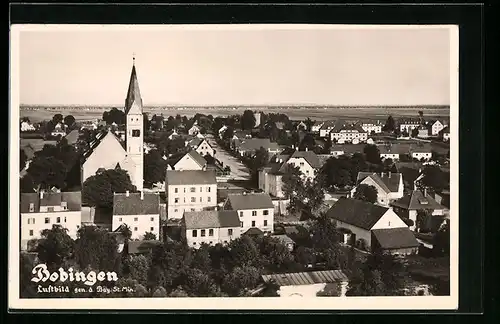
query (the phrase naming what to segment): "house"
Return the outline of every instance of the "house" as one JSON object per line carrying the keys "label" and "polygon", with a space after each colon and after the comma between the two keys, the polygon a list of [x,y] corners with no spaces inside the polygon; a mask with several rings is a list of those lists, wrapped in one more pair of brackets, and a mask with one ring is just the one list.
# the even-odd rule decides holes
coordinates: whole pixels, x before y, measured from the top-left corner
{"label": "house", "polygon": [[428,138],[430,134],[430,129],[425,126],[420,126],[418,129],[418,133],[417,137],[422,138]]}
{"label": "house", "polygon": [[230,210],[213,210],[211,211],[207,211],[185,212],[182,221],[182,236],[186,239],[188,247],[198,248],[204,243],[211,245],[219,244],[227,244],[231,241],[240,237],[241,233],[240,226],[240,220],[236,211]]}
{"label": "house", "polygon": [[64,137],[66,135],[66,131],[65,131],[67,126],[64,124],[58,123],[54,128],[51,133],[52,136],[57,137],[55,136],[60,136]]}
{"label": "house", "polygon": [[267,138],[251,138],[249,139],[245,139],[241,141],[237,147],[236,145],[236,151],[242,156],[246,155],[253,156],[257,150],[258,150],[262,147],[267,150],[271,154],[278,154],[281,150],[280,146],[276,143],[271,141]]}
{"label": "house", "polygon": [[432,149],[430,145],[423,145],[419,146],[416,146],[411,148],[411,157],[415,159],[422,160],[422,159],[427,160],[431,159],[432,157]]}
{"label": "house", "polygon": [[282,198],[284,197],[282,176],[283,178],[284,172],[281,170],[284,163],[283,159],[277,158],[277,162],[272,162],[268,165],[264,167],[259,170],[259,189],[273,197]]}
{"label": "house", "polygon": [[172,131],[167,134],[169,134],[168,137],[169,140],[172,140],[176,138],[180,137],[180,136],[175,128],[173,131],[172,129]]}
{"label": "house", "polygon": [[20,129],[21,132],[31,132],[36,130],[36,128],[30,123],[26,121],[22,121],[24,122],[21,122]]}
{"label": "house", "polygon": [[409,152],[404,151],[404,148],[398,144],[394,144],[396,145],[377,145],[379,151],[380,157],[382,160],[387,159],[391,159],[395,161],[399,160],[401,155],[403,154],[407,154]]}
{"label": "house", "polygon": [[79,131],[77,130],[72,130],[64,137],[67,141],[69,145],[73,145],[77,144],[79,137]]}
{"label": "house", "polygon": [[326,138],[330,136],[330,133],[333,128],[334,130],[335,124],[336,126],[336,121],[325,121],[320,128],[319,133],[320,137],[322,138]]}
{"label": "house", "polygon": [[326,271],[314,271],[295,273],[266,274],[261,277],[265,284],[274,284],[279,286],[279,290],[277,292],[280,297],[316,297],[318,293],[325,290],[329,290],[332,285],[336,286],[334,289],[338,291],[339,297],[345,297],[347,291],[348,279],[347,275],[340,270],[328,270]]}
{"label": "house", "polygon": [[123,225],[127,225],[130,229],[132,233],[131,239],[142,239],[142,238],[146,232],[152,232],[158,239],[160,230],[160,203],[159,194],[147,192],[131,193],[128,191],[125,193],[115,193],[113,199],[113,205],[112,228],[113,231]]}
{"label": "house", "polygon": [[429,122],[431,134],[433,136],[438,136],[441,131],[446,127],[445,123],[439,120],[437,120]]}
{"label": "house", "polygon": [[444,141],[448,142],[450,139],[450,133],[448,125],[447,127],[446,127],[441,131],[441,135],[443,140]]}
{"label": "house", "polygon": [[[408,254],[413,253],[417,250],[419,245],[414,236],[406,224],[392,209],[360,200],[345,198],[341,198],[327,211],[327,216],[336,222],[338,228],[350,234],[344,236],[344,243],[354,244],[359,248],[373,251],[380,248],[386,242],[376,242],[378,238],[372,231],[382,229],[386,230],[383,235],[384,237],[393,235],[390,233],[398,233],[394,235],[402,240],[395,242],[390,248],[390,253],[401,254]],[[400,234],[405,231],[409,234]]]}
{"label": "house", "polygon": [[[383,206],[389,206],[390,202],[402,198],[404,194],[404,184],[403,180],[402,173],[394,173],[390,172],[386,173],[359,172],[357,176],[357,180],[356,182],[357,186],[363,184],[373,186],[377,189],[377,203]],[[358,187],[354,187],[351,192],[351,196],[353,196],[357,188]]]}
{"label": "house", "polygon": [[302,120],[301,122],[297,124],[296,129],[299,130],[307,131],[307,126]]}
{"label": "house", "polygon": [[265,193],[245,193],[241,194],[230,194],[223,206],[223,210],[233,210],[238,212],[240,222],[241,232],[243,235],[249,230],[253,228],[257,228],[265,233],[272,233],[274,226],[274,206],[269,195]]}
{"label": "house", "polygon": [[218,130],[218,134],[219,138],[222,138],[224,133],[228,128],[226,125],[224,125]]}
{"label": "house", "polygon": [[281,235],[271,235],[271,237],[276,239],[279,241],[289,249],[289,251],[293,251],[295,246],[295,243],[288,235],[284,234],[279,234]]}
{"label": "house", "polygon": [[194,170],[206,170],[207,165],[207,161],[196,151],[191,150],[181,157],[178,161],[173,164],[172,168],[177,171]]}
{"label": "house", "polygon": [[[319,135],[321,127],[325,124],[324,123],[323,121],[316,121],[311,127],[311,132]],[[324,137],[328,137],[326,136],[321,136]]]}
{"label": "house", "polygon": [[200,127],[195,123],[195,124],[190,127],[192,128],[189,128],[188,133],[189,135],[193,136],[197,135],[200,131]]}
{"label": "house", "polygon": [[[209,155],[213,157],[215,156],[215,151],[206,139],[202,139],[198,138],[190,142],[191,147],[196,151],[202,156],[205,157],[203,156]],[[197,147],[192,147],[195,145],[195,140],[199,140],[198,145],[195,146]]]}
{"label": "house", "polygon": [[330,132],[330,137],[331,141],[341,144],[346,143],[358,144],[359,143],[366,142],[368,138],[368,133],[358,124],[337,124]]}
{"label": "house", "polygon": [[47,229],[51,229],[53,225],[60,225],[64,228],[68,229],[68,235],[74,239],[77,239],[77,232],[81,225],[81,192],[65,192],[41,191],[38,193],[20,193],[20,213],[21,229],[20,231],[21,249],[24,250],[28,247],[28,241],[41,238],[41,231]]}
{"label": "house", "polygon": [[167,215],[168,219],[181,219],[185,211],[199,211],[217,207],[217,185],[215,172],[211,170],[204,171],[198,170],[174,171],[166,170],[165,190],[167,202]]}
{"label": "house", "polygon": [[411,219],[415,224],[409,228],[413,230],[418,229],[419,225],[417,221],[418,212],[426,210],[430,211],[431,216],[436,216],[435,222],[431,219],[425,220],[427,224],[423,227],[434,227],[440,225],[441,221],[444,216],[446,207],[443,206],[436,201],[432,196],[428,194],[426,190],[423,192],[419,190],[412,190],[403,197],[395,201],[391,202],[391,206],[400,217]]}
{"label": "house", "polygon": [[261,117],[262,117],[260,112],[256,112],[254,113],[255,121],[255,127],[259,127],[261,123]]}
{"label": "house", "polygon": [[376,134],[383,132],[382,131],[382,125],[377,121],[376,123],[368,122],[364,122],[361,124],[361,128],[366,132],[369,134],[375,133]]}
{"label": "house", "polygon": [[400,132],[402,133],[406,131],[409,134],[411,134],[411,131],[416,128],[418,128],[421,124],[419,120],[417,119],[400,119],[399,122]]}
{"label": "house", "polygon": [[[306,151],[300,151],[297,149],[286,161],[287,164],[294,167],[298,167],[305,179],[312,180],[314,179],[318,171],[321,167],[321,163],[318,157],[314,152],[310,151],[309,152],[306,147]],[[283,172],[285,171],[284,167],[283,165],[281,171]]]}

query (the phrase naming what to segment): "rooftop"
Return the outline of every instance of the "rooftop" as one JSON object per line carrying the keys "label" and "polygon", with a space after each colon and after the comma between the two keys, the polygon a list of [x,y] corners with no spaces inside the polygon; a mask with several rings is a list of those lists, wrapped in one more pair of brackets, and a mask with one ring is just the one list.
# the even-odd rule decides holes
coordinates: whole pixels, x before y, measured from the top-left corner
{"label": "rooftop", "polygon": [[389,209],[389,208],[384,207],[360,200],[341,197],[327,212],[327,216],[334,219],[369,231],[381,218]]}
{"label": "rooftop", "polygon": [[371,230],[374,236],[380,245],[382,249],[386,249],[391,250],[391,249],[412,248],[418,247],[419,243],[416,239],[412,231],[407,227],[403,227],[401,228],[379,229]]}
{"label": "rooftop", "polygon": [[305,285],[309,285],[321,283],[332,283],[346,281],[349,279],[341,270],[329,270],[327,271],[315,271],[309,272],[289,273],[277,274],[261,275],[264,282],[268,283],[272,281],[276,283],[277,285],[282,286]]}
{"label": "rooftop", "polygon": [[128,253],[131,254],[136,254],[149,252],[151,249],[162,244],[162,242],[157,240],[143,240],[141,241],[129,241],[128,244]]}
{"label": "rooftop", "polygon": [[166,173],[166,181],[165,181],[167,185],[185,185],[208,184],[217,184],[216,178],[215,171],[211,170],[204,171],[200,170],[189,170],[181,171],[167,170]]}
{"label": "rooftop", "polygon": [[419,190],[412,190],[410,193],[399,199],[391,203],[392,206],[398,207],[410,210],[414,210],[429,209],[433,210],[440,209],[445,209],[445,207],[441,205],[433,198],[429,194],[425,195]]}
{"label": "rooftop", "polygon": [[303,158],[314,168],[319,168],[321,167],[321,163],[317,155],[312,151],[301,151],[297,150],[290,156],[290,160],[292,158]]}
{"label": "rooftop", "polygon": [[236,211],[228,210],[222,210],[220,211],[204,211],[188,212],[184,212],[184,223],[187,229],[194,229],[217,228],[240,227],[240,222],[239,217]]}
{"label": "rooftop", "polygon": [[360,172],[359,171],[357,178],[357,182],[358,184],[365,179],[369,177],[383,189],[387,193],[394,192],[398,192],[400,184],[402,184],[402,173],[395,173],[391,172],[385,173]]}
{"label": "rooftop", "polygon": [[30,212],[30,204],[33,204],[34,208],[34,212],[40,212],[40,206],[52,207],[61,206],[61,202],[66,202],[67,206],[67,211],[81,211],[81,191],[77,191],[73,192],[44,192],[42,196],[40,193],[20,193],[20,213],[26,213]]}
{"label": "rooftop", "polygon": [[228,201],[230,205],[233,210],[239,210],[260,209],[266,209],[275,208],[269,195],[265,193],[249,193],[247,194],[228,194]]}
{"label": "rooftop", "polygon": [[142,200],[141,197],[141,193],[128,193],[128,197],[126,193],[115,193],[113,199],[113,215],[154,215],[159,214],[159,209],[160,201],[158,193],[142,193]]}

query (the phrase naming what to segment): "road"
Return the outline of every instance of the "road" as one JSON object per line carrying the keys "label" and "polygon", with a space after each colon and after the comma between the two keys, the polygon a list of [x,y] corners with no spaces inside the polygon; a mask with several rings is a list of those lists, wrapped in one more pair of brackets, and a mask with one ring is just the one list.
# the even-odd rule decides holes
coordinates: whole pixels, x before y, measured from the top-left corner
{"label": "road", "polygon": [[221,162],[225,168],[225,166],[229,166],[231,170],[231,175],[227,178],[234,180],[249,180],[250,178],[249,170],[243,163],[219,146],[215,140],[212,135],[207,135],[207,140],[212,147],[216,150],[215,158]]}

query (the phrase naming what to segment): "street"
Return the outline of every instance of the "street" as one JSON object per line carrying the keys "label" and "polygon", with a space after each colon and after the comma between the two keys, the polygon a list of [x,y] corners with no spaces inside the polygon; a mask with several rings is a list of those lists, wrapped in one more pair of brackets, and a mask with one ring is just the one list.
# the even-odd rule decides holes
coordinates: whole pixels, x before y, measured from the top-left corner
{"label": "street", "polygon": [[215,157],[218,160],[222,163],[224,167],[229,166],[231,170],[231,174],[230,174],[229,178],[233,180],[246,180],[250,179],[250,175],[248,169],[243,163],[219,146],[212,135],[207,135],[206,138],[209,143],[216,152]]}

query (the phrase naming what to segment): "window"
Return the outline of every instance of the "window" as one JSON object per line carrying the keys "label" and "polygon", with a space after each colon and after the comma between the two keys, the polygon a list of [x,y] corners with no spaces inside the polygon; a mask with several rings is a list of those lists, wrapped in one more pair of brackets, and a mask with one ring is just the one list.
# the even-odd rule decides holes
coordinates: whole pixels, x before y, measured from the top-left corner
{"label": "window", "polygon": [[76,228],[79,229],[80,227],[80,225],[77,225]]}
{"label": "window", "polygon": [[45,220],[45,224],[49,224],[50,222],[50,218],[46,217]]}
{"label": "window", "polygon": [[150,227],[150,231],[153,232],[154,231],[154,227]]}
{"label": "window", "polygon": [[192,193],[196,192],[196,188],[195,187],[191,187],[190,190],[191,194]]}
{"label": "window", "polygon": [[175,188],[174,191],[174,193],[178,193],[178,188]]}
{"label": "window", "polygon": [[263,213],[264,217],[265,216],[269,215],[269,210],[264,210]]}
{"label": "window", "polygon": [[251,225],[252,223],[252,227],[255,227],[255,221],[252,221]]}
{"label": "window", "polygon": [[252,211],[252,216],[257,216],[257,211]]}
{"label": "window", "polygon": [[64,222],[66,223],[67,222],[67,218],[65,216],[64,218]]}
{"label": "window", "polygon": [[29,230],[29,236],[33,236],[33,230]]}
{"label": "window", "polygon": [[227,241],[224,241],[224,244],[227,244]]}
{"label": "window", "polygon": [[150,221],[154,222],[155,218],[153,216],[152,218],[151,216]]}
{"label": "window", "polygon": [[29,210],[29,212],[34,212],[34,203],[30,203]]}
{"label": "window", "polygon": [[240,226],[243,228],[244,227],[244,223],[242,222],[240,222]]}
{"label": "window", "polygon": [[388,226],[390,226],[391,222],[390,224],[390,220],[388,223]]}
{"label": "window", "polygon": [[61,222],[61,218],[59,217],[56,218],[56,223],[60,223]]}
{"label": "window", "polygon": [[174,203],[179,203],[179,198],[175,198],[174,201]]}
{"label": "window", "polygon": [[178,209],[174,209],[174,212],[177,213],[178,211]]}
{"label": "window", "polygon": [[209,236],[213,236],[214,234],[214,230],[213,229],[209,229]]}
{"label": "window", "polygon": [[208,197],[207,200],[209,202],[211,202],[211,197]]}
{"label": "window", "polygon": [[233,235],[233,229],[228,229],[228,234],[229,236]]}
{"label": "window", "polygon": [[191,197],[191,201],[192,203],[196,202],[196,197]]}
{"label": "window", "polygon": [[193,208],[191,208],[191,212],[194,212],[196,210]]}
{"label": "window", "polygon": [[304,166],[304,162],[300,162],[300,167],[303,167]]}
{"label": "window", "polygon": [[202,186],[201,188],[200,186],[200,192],[204,191],[203,190]]}
{"label": "window", "polygon": [[137,216],[136,218],[135,216],[134,221],[137,222],[138,220]]}
{"label": "window", "polygon": [[241,210],[239,213],[240,218],[241,217],[243,217],[243,213]]}
{"label": "window", "polygon": [[27,220],[27,224],[31,224],[30,223],[31,218],[28,218]]}
{"label": "window", "polygon": [[47,207],[47,211],[50,212],[54,212],[54,207]]}
{"label": "window", "polygon": [[186,201],[186,197],[183,198],[184,204]]}
{"label": "window", "polygon": [[197,237],[197,230],[193,230],[192,233],[192,237]]}
{"label": "window", "polygon": [[267,226],[268,223],[267,220],[264,220],[264,226]]}
{"label": "window", "polygon": [[184,193],[186,193],[186,188],[184,188]]}
{"label": "window", "polygon": [[134,227],[134,231],[138,231],[138,228],[136,227]]}
{"label": "window", "polygon": [[120,216],[119,221],[120,222],[122,222],[122,218]]}
{"label": "window", "polygon": [[67,202],[61,202],[61,206],[63,210],[67,210]]}
{"label": "window", "polygon": [[132,130],[132,137],[139,137],[140,135],[140,130]]}
{"label": "window", "polygon": [[201,237],[205,237],[206,234],[206,230],[202,229],[201,232]]}
{"label": "window", "polygon": [[203,198],[201,196],[200,198],[200,202],[203,202]]}
{"label": "window", "polygon": [[211,192],[211,187],[207,187],[207,192]]}

